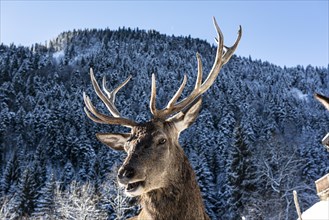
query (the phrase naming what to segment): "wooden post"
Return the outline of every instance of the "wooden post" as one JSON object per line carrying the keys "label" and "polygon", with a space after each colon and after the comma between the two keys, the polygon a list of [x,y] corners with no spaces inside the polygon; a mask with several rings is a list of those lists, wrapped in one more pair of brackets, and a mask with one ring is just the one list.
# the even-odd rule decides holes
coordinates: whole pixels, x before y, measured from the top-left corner
{"label": "wooden post", "polygon": [[293,193],[294,201],[296,209],[299,219],[300,220],[302,220],[301,212],[299,204],[296,190],[294,190]]}
{"label": "wooden post", "polygon": [[320,200],[328,200],[329,196],[329,173],[315,181],[316,188],[317,192],[318,197],[319,195]]}

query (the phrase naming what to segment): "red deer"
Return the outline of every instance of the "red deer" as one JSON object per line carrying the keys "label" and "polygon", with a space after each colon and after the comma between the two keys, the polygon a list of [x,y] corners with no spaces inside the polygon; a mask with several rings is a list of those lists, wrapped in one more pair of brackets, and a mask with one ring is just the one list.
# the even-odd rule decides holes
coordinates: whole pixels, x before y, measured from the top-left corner
{"label": "red deer", "polygon": [[207,78],[202,83],[202,65],[200,56],[197,52],[198,73],[194,89],[186,98],[178,102],[187,81],[186,74],[181,85],[164,109],[156,109],[156,91],[155,74],[152,75],[150,106],[150,110],[153,116],[150,121],[143,123],[138,123],[122,116],[114,105],[116,93],[129,81],[130,77],[111,92],[106,88],[106,81],[103,77],[103,92],[97,82],[91,69],[90,73],[91,79],[95,92],[113,116],[106,115],[98,111],[93,105],[89,97],[84,94],[85,110],[88,117],[95,122],[99,123],[124,126],[131,129],[130,133],[123,134],[97,133],[97,138],[103,143],[115,150],[127,152],[127,157],[118,171],[117,178],[120,185],[125,188],[125,193],[129,196],[134,197],[139,196],[142,209],[139,215],[131,219],[175,220],[197,220],[210,219],[206,213],[199,187],[196,180],[196,176],[185,154],[178,141],[180,133],[191,125],[197,118],[201,105],[202,100],[201,95],[206,92],[214,82],[224,64],[228,62],[236,49],[241,37],[242,31],[240,26],[237,39],[232,47],[225,47],[223,41],[223,35],[215,19],[213,19],[217,34],[217,48],[216,57],[212,68]]}

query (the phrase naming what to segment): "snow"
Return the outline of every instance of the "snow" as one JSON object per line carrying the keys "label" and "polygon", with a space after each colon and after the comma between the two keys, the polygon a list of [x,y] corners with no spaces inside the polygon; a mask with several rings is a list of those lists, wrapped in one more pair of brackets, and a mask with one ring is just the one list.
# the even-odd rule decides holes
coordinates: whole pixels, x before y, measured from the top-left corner
{"label": "snow", "polygon": [[303,93],[302,91],[297,88],[293,88],[292,90],[291,88],[291,92],[293,96],[301,100],[303,100],[307,101],[308,97],[307,99],[308,95]]}
{"label": "snow", "polygon": [[302,219],[305,220],[328,220],[329,218],[329,201],[321,201],[315,204],[304,212],[302,214]]}
{"label": "snow", "polygon": [[58,62],[60,59],[60,58],[64,57],[64,51],[62,50],[60,51],[58,51],[53,54],[53,58],[55,58]]}
{"label": "snow", "polygon": [[[157,104],[164,106],[180,85],[185,72],[189,77],[182,99],[193,89],[197,73],[196,50],[203,56],[205,75],[210,70],[216,48],[200,40],[148,35],[142,32],[130,32],[123,30],[119,32],[106,31],[99,32],[95,30],[64,34],[60,39],[54,40],[48,50],[42,47],[32,52],[30,48],[0,45],[0,50],[6,48],[0,55],[0,97],[5,100],[0,104],[0,132],[6,134],[0,141],[0,151],[6,159],[0,162],[1,201],[8,199],[7,207],[11,207],[8,216],[22,214],[24,209],[15,207],[24,203],[22,187],[29,184],[22,174],[27,166],[37,167],[31,172],[39,178],[29,188],[33,195],[41,189],[40,196],[31,200],[38,213],[48,209],[64,215],[76,199],[75,192],[70,187],[71,181],[87,182],[100,189],[99,183],[105,182],[114,188],[101,190],[100,204],[112,219],[116,208],[109,205],[116,190],[116,167],[122,163],[123,155],[112,152],[94,138],[94,132],[125,132],[121,127],[96,125],[84,115],[81,91],[85,91],[92,96],[95,104],[108,114],[94,92],[88,76],[89,67],[94,67],[96,78],[100,83],[102,76],[107,76],[108,88],[114,88],[131,73],[133,80],[119,92],[117,106],[124,115],[139,122],[146,122],[151,115],[148,110],[151,74],[157,74],[158,94]],[[233,56],[223,69],[216,82],[204,96],[202,110],[196,123],[187,131],[182,133],[180,141],[197,175],[208,213],[212,219],[238,219],[237,215],[244,210],[244,219],[297,219],[295,212],[290,210],[292,193],[285,193],[279,204],[275,185],[282,181],[280,192],[291,192],[291,185],[303,193],[304,205],[315,204],[317,198],[309,188],[309,183],[323,175],[329,165],[328,154],[320,144],[320,138],[328,126],[329,115],[311,95],[316,91],[329,91],[328,68],[309,68],[307,74],[305,68],[282,68],[259,61]],[[59,195],[44,195],[43,186],[48,183],[53,172]],[[51,203],[45,204],[45,200],[58,199],[63,200],[63,206],[51,207]],[[251,192],[248,187],[251,183],[256,187]],[[0,219],[10,219],[3,216],[0,210]],[[264,184],[256,184],[260,177]],[[267,188],[262,185],[273,186]]]}

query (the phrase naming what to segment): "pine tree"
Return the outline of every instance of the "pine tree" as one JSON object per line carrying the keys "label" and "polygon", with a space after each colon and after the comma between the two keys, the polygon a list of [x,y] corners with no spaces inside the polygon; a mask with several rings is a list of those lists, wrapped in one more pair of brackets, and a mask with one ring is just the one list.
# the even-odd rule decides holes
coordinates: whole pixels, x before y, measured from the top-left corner
{"label": "pine tree", "polygon": [[32,167],[35,180],[35,182],[37,185],[38,189],[41,189],[44,185],[46,181],[47,177],[47,162],[46,164],[47,157],[46,153],[47,149],[44,145],[44,141],[42,141],[37,148],[34,154],[33,167]]}
{"label": "pine tree", "polygon": [[69,185],[72,181],[75,175],[74,167],[73,166],[71,162],[69,161],[65,164],[61,179],[62,183],[64,188]]}
{"label": "pine tree", "polygon": [[16,191],[16,186],[18,185],[18,181],[21,174],[21,167],[18,154],[15,150],[10,160],[8,161],[5,169],[3,175],[1,182],[1,194],[5,195],[9,193],[12,194]]}
{"label": "pine tree", "polygon": [[41,217],[50,217],[54,214],[55,210],[54,200],[54,196],[56,185],[55,179],[53,174],[51,174],[45,185],[39,192],[40,195],[36,202],[36,208],[35,206],[34,216]]}
{"label": "pine tree", "polygon": [[[107,112],[92,90],[87,68],[93,67],[98,79],[106,74],[108,86],[114,88],[131,73],[132,81],[117,94],[117,106],[123,116],[143,122],[151,118],[148,107],[151,73],[157,74],[158,94],[157,104],[160,108],[168,101],[167,97],[179,87],[184,73],[188,74],[189,78],[182,97],[189,93],[194,85],[196,66],[195,51],[201,54],[205,73],[210,70],[216,50],[215,46],[201,40],[162,35],[155,31],[147,31],[124,29],[114,31],[93,29],[65,32],[50,42],[49,48],[37,44],[30,48],[12,45],[0,45],[0,181],[1,201],[7,201],[11,211],[15,200],[23,194],[18,185],[22,178],[22,170],[28,167],[36,185],[38,202],[42,197],[41,190],[48,184],[47,171],[52,169],[61,185],[61,190],[68,188],[73,179],[88,181],[98,188],[105,182],[113,164],[120,164],[120,156],[98,143],[94,137],[94,132],[121,132],[125,130],[114,126],[105,126],[92,123],[83,112],[82,91],[86,91],[103,113]],[[327,94],[329,78],[328,67],[297,66],[289,68],[276,66],[259,60],[234,56],[223,68],[211,89],[203,97],[203,109],[195,125],[180,136],[181,146],[188,145],[186,151],[195,150],[191,159],[197,167],[197,174],[202,180],[200,184],[204,193],[207,208],[215,206],[217,218],[230,219],[229,202],[233,192],[240,196],[243,206],[237,213],[251,219],[258,219],[256,209],[262,218],[289,219],[296,219],[289,191],[294,188],[301,189],[304,210],[318,199],[313,189],[309,189],[315,180],[329,172],[329,155],[319,142],[328,131],[329,114],[312,97],[314,91]],[[249,161],[245,160],[244,150],[237,147],[237,122],[240,122],[243,142],[250,153]],[[32,156],[31,152],[46,156],[47,160]],[[254,176],[254,164],[257,168],[257,182]],[[108,214],[114,213],[112,209],[107,208]],[[242,181],[237,187],[233,187],[238,181]],[[246,203],[246,192],[250,198]],[[211,200],[215,191],[215,201]],[[40,153],[42,149],[47,149],[44,153]],[[206,159],[206,165],[200,165]],[[258,189],[253,191],[252,186]]]}
{"label": "pine tree", "polygon": [[31,216],[31,215],[34,211],[36,207],[36,201],[38,197],[37,185],[36,185],[32,170],[28,167],[24,171],[19,181],[17,193],[15,197],[14,203],[12,211],[16,213],[21,217],[26,216]]}
{"label": "pine tree", "polygon": [[197,181],[201,191],[205,204],[206,210],[209,216],[213,219],[217,218],[215,212],[216,197],[215,194],[216,193],[215,188],[213,175],[210,171],[208,163],[204,153],[199,151],[195,151],[194,149],[191,149],[189,153],[189,159],[197,177]]}
{"label": "pine tree", "polygon": [[238,125],[234,131],[234,144],[230,152],[230,165],[228,168],[228,183],[230,191],[230,198],[228,202],[229,206],[229,214],[232,219],[236,219],[241,218],[244,212],[246,207],[251,200],[250,196],[253,191],[255,191],[255,184],[254,180],[255,176],[255,168],[252,163],[251,158],[252,155],[248,145],[246,144],[244,135],[241,126]]}

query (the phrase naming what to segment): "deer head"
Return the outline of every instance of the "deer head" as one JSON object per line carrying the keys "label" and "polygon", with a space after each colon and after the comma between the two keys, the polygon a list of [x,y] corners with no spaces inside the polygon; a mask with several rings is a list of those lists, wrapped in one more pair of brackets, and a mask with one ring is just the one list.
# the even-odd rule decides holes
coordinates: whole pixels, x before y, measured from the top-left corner
{"label": "deer head", "polygon": [[213,66],[207,78],[202,83],[202,63],[199,53],[196,54],[198,67],[197,77],[194,89],[188,96],[180,101],[178,101],[188,80],[185,74],[182,84],[164,109],[157,109],[156,104],[156,81],[154,73],[152,76],[150,106],[150,110],[153,116],[150,121],[143,123],[138,123],[122,116],[114,105],[116,93],[130,80],[131,76],[111,92],[107,89],[105,76],[103,79],[103,92],[95,78],[92,70],[90,70],[90,75],[93,87],[97,95],[103,102],[112,116],[103,114],[96,109],[87,95],[83,93],[85,105],[84,109],[88,117],[95,122],[99,123],[124,126],[130,128],[132,132],[123,134],[103,133],[95,134],[99,140],[108,146],[115,150],[127,152],[127,156],[117,175],[119,184],[124,187],[127,195],[132,196],[138,196],[156,189],[164,188],[173,182],[177,176],[177,172],[182,169],[179,164],[185,158],[184,153],[178,142],[180,133],[191,125],[196,119],[201,108],[202,94],[206,92],[214,82],[220,71],[223,65],[227,63],[233,54],[237,47],[241,37],[242,31],[240,26],[237,39],[232,47],[226,47],[223,43],[223,35],[214,17],[213,21],[217,32],[217,44],[218,44],[216,56]]}

